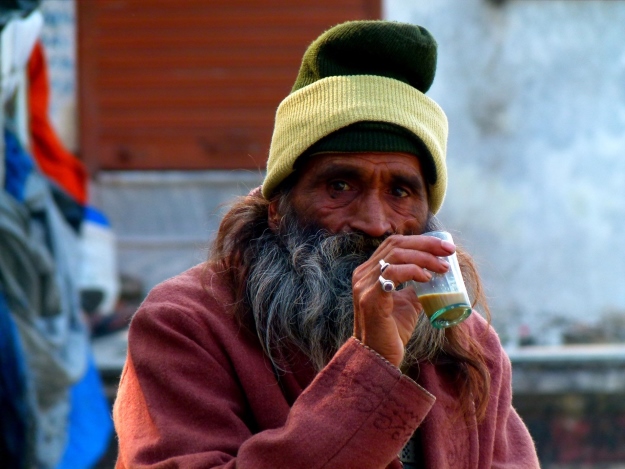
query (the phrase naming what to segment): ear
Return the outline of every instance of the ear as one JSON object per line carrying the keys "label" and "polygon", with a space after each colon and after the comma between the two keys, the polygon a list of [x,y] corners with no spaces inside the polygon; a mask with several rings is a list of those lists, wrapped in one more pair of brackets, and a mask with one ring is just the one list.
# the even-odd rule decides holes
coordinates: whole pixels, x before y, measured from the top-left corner
{"label": "ear", "polygon": [[269,227],[272,231],[276,232],[278,231],[278,227],[282,218],[278,211],[278,198],[274,198],[269,204],[268,209],[268,223]]}

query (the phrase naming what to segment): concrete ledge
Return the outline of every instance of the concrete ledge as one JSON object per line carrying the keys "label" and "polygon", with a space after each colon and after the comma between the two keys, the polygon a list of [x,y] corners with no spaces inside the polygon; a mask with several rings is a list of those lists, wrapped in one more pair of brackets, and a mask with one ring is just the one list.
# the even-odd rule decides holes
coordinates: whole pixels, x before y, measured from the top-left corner
{"label": "concrete ledge", "polygon": [[254,187],[260,184],[264,177],[264,172],[248,170],[211,170],[167,171],[156,170],[152,171],[102,171],[97,174],[96,183],[108,186],[161,186],[181,185],[186,187],[193,185],[230,186],[234,184],[250,185]]}
{"label": "concrete ledge", "polygon": [[138,279],[143,283],[146,294],[154,285],[207,259],[207,249],[218,227],[223,215],[235,198],[246,194],[262,183],[263,175],[260,171],[232,170],[206,171],[101,171],[92,187],[92,200],[108,217],[117,239],[119,269],[121,273]]}
{"label": "concrete ledge", "polygon": [[544,363],[585,363],[598,361],[603,363],[608,362],[615,362],[625,363],[625,344],[588,344],[586,345],[537,346],[520,347],[506,350],[513,364],[522,364],[539,362]]}
{"label": "concrete ledge", "polygon": [[519,348],[508,352],[513,366],[513,377],[512,384],[515,394],[549,394],[572,393],[584,394],[589,393],[614,394],[622,394],[625,389],[625,345],[617,344],[602,344],[600,345],[575,345],[540,347],[536,346]]}

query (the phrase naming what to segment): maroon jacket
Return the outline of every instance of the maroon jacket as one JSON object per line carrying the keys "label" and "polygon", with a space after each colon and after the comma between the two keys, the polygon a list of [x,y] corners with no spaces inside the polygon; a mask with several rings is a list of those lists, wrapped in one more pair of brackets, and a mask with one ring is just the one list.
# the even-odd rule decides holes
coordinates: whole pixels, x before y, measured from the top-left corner
{"label": "maroon jacket", "polygon": [[[396,456],[418,427],[426,468],[505,468],[530,469],[539,467],[534,446],[527,429],[511,405],[511,366],[494,331],[490,328],[485,345],[492,382],[487,417],[483,423],[467,422],[457,416],[457,394],[442,370],[430,363],[420,364],[417,383],[354,338],[349,340],[318,375],[306,365],[295,365],[278,380],[255,335],[239,325],[227,309],[234,299],[217,275],[198,266],[155,287],[135,315],[130,328],[128,356],[114,409],[114,418],[119,440],[118,468],[204,468],[275,469],[280,468],[377,469],[402,467]],[[488,326],[476,313],[463,324],[478,333]]]}

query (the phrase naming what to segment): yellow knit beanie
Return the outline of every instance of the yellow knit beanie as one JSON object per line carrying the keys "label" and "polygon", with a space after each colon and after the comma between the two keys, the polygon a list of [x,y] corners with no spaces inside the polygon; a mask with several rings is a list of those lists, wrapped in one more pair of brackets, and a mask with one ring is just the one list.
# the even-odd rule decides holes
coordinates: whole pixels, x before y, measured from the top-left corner
{"label": "yellow knit beanie", "polygon": [[436,68],[436,42],[427,30],[417,25],[385,21],[352,21],[335,26],[324,33],[309,46],[304,56],[293,90],[278,107],[267,166],[267,173],[262,186],[263,197],[269,198],[273,192],[294,170],[295,161],[302,155],[325,151],[389,151],[413,153],[420,158],[429,187],[429,207],[434,214],[440,209],[445,195],[447,180],[446,162],[447,120],[441,108],[424,94],[431,86]]}

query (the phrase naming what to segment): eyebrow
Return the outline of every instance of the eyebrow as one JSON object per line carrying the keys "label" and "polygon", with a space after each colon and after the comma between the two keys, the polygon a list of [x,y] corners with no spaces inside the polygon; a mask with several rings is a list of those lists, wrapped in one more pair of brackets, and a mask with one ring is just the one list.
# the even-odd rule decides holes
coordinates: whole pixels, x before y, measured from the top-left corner
{"label": "eyebrow", "polygon": [[[364,179],[366,176],[362,169],[356,166],[338,164],[331,164],[318,174],[314,182],[324,181],[331,178],[338,178],[355,179],[359,178]],[[421,192],[425,190],[422,180],[417,176],[408,175],[401,173],[391,174],[391,183],[397,185],[409,187],[416,192]]]}
{"label": "eyebrow", "polygon": [[326,180],[332,178],[344,178],[351,179],[360,178],[364,179],[365,175],[363,171],[359,168],[354,166],[345,166],[341,165],[331,164],[321,172],[317,175],[316,182]]}

